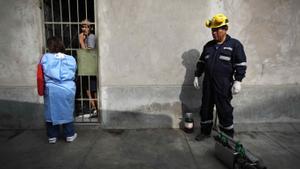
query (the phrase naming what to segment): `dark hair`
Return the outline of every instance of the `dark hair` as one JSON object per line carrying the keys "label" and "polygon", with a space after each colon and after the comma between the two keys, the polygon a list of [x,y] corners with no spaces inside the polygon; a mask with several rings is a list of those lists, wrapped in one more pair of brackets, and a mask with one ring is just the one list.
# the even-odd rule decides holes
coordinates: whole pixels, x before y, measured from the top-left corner
{"label": "dark hair", "polygon": [[51,37],[47,39],[47,47],[49,52],[52,53],[57,53],[59,52],[64,53],[65,51],[65,47],[61,39],[62,38],[57,37],[53,36],[55,37]]}

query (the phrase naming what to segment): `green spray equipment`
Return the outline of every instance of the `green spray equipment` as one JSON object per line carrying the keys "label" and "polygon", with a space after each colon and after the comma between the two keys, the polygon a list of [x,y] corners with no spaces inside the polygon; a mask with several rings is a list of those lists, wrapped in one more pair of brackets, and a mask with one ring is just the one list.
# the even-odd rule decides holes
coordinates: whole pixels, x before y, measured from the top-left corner
{"label": "green spray equipment", "polygon": [[228,168],[233,169],[268,169],[263,165],[262,160],[259,159],[253,154],[248,150],[244,148],[244,147],[239,141],[235,141],[235,140],[224,133],[216,130],[217,134],[218,135],[214,136],[216,142],[215,145],[215,153],[218,159],[220,159]]}

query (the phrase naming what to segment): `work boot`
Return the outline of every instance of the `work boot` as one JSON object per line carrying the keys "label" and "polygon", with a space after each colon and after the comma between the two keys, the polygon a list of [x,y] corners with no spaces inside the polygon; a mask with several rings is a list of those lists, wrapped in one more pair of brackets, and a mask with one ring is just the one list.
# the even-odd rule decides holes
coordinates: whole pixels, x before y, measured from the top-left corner
{"label": "work boot", "polygon": [[204,140],[208,138],[210,138],[210,134],[207,134],[199,133],[195,138],[196,141],[200,141]]}
{"label": "work boot", "polygon": [[227,130],[220,127],[220,131],[221,131],[227,135],[228,136],[232,138],[234,138],[234,129],[231,129]]}

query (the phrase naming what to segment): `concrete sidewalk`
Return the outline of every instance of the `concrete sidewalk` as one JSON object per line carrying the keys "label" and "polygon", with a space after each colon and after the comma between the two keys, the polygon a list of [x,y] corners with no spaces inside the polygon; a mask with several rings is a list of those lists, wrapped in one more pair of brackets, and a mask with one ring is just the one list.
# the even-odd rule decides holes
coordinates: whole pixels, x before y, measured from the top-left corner
{"label": "concrete sidewalk", "polygon": [[[202,142],[197,142],[193,139],[197,133],[187,134],[180,130],[176,129],[154,129],[132,130],[115,130],[89,129],[77,126],[77,130],[79,137],[72,143],[67,143],[61,139],[54,145],[48,144],[44,130],[0,130],[0,168],[7,169],[91,169],[180,169],[225,169],[226,167],[218,160],[214,157],[214,142],[212,138]],[[255,125],[255,132],[245,125],[236,133],[236,139],[240,140],[247,149],[263,159],[266,166],[270,169],[298,169],[300,164],[300,124],[265,124],[261,125]]]}

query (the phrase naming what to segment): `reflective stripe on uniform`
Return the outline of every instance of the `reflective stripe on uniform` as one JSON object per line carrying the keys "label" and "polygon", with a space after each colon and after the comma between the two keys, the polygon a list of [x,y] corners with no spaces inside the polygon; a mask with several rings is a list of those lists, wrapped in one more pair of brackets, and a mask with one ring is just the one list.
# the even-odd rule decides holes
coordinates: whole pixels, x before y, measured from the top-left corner
{"label": "reflective stripe on uniform", "polygon": [[219,127],[223,128],[224,129],[229,130],[234,128],[234,125],[233,124],[227,127],[225,127],[220,124],[219,123]]}
{"label": "reflective stripe on uniform", "polygon": [[207,59],[211,56],[209,55],[207,55],[203,58]]}
{"label": "reflective stripe on uniform", "polygon": [[232,59],[230,57],[222,55],[220,55],[219,59],[227,61],[230,61]]}
{"label": "reflective stripe on uniform", "polygon": [[213,123],[213,120],[208,120],[206,121],[202,121],[199,123],[204,124]]}
{"label": "reflective stripe on uniform", "polygon": [[197,62],[204,63],[206,62],[202,60],[200,60]]}
{"label": "reflective stripe on uniform", "polygon": [[235,64],[235,66],[247,66],[247,63],[246,62],[243,62]]}
{"label": "reflective stripe on uniform", "polygon": [[222,49],[226,49],[231,51],[234,50],[230,47],[225,47]]}

